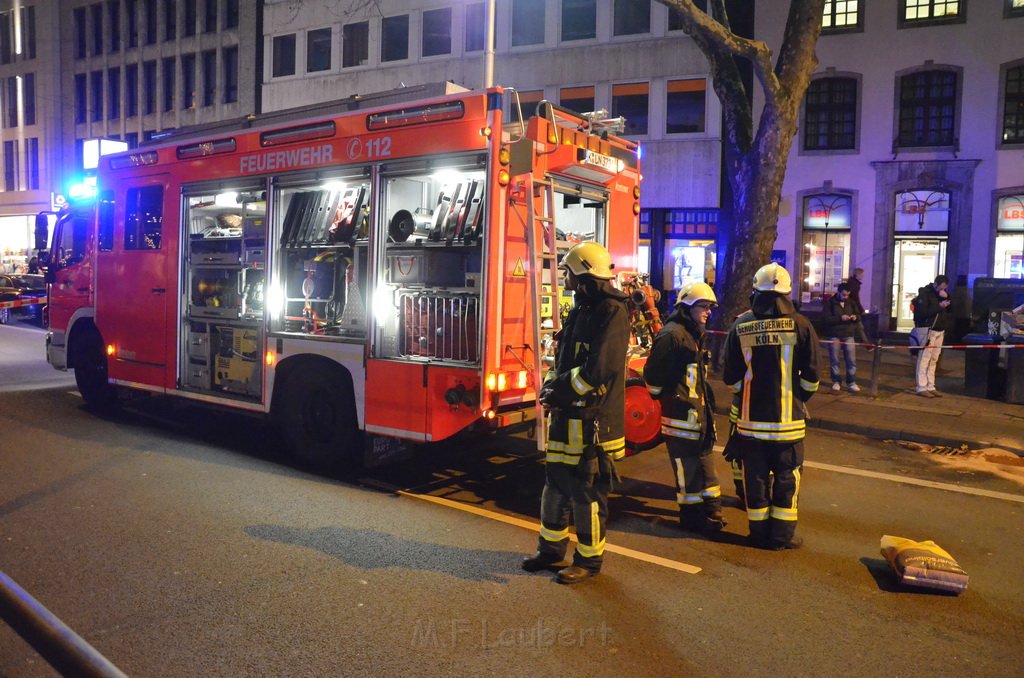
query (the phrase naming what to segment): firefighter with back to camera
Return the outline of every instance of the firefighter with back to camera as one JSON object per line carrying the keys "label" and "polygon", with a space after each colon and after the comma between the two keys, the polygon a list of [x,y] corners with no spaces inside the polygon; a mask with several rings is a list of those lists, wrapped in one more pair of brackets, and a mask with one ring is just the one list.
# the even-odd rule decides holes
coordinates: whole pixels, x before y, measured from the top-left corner
{"label": "firefighter with back to camera", "polygon": [[625,454],[624,399],[626,353],[630,329],[625,294],[611,286],[612,264],[609,252],[597,243],[587,242],[574,245],[559,264],[565,275],[565,289],[574,292],[574,305],[558,335],[555,365],[548,374],[538,397],[549,411],[546,455],[545,482],[541,502],[541,524],[537,553],[523,560],[522,569],[532,572],[549,568],[565,558],[569,542],[569,515],[572,511],[578,541],[572,565],[557,571],[558,583],[574,584],[598,574],[603,563],[610,484],[615,473],[613,462]]}
{"label": "firefighter with back to camera", "polygon": [[673,312],[669,315],[663,328],[656,338],[644,369],[644,377],[649,393],[662,404],[661,431],[665,440],[676,481],[680,523],[683,529],[713,536],[725,527],[721,509],[721,491],[715,470],[712,448],[716,439],[714,420],[714,394],[707,381],[710,353],[707,348],[706,324],[717,301],[713,289],[705,282],[692,282],[681,289]]}
{"label": "firefighter with back to camera", "polygon": [[759,547],[777,550],[800,547],[802,539],[796,535],[805,428],[805,403],[818,390],[818,338],[808,319],[797,312],[790,298],[791,278],[785,268],[773,262],[759,269],[754,276],[751,309],[738,317],[727,337],[723,378],[730,389],[740,396],[735,438],[726,448],[726,459],[742,459],[746,506],[752,543]]}

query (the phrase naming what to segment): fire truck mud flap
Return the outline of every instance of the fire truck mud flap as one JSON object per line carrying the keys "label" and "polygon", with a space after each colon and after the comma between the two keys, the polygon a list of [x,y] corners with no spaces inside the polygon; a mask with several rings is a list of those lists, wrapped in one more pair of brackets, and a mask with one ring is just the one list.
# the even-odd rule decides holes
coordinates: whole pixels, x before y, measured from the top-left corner
{"label": "fire truck mud flap", "polygon": [[642,378],[637,377],[627,379],[625,387],[625,431],[627,454],[632,454],[657,446],[661,441],[661,405],[651,397]]}

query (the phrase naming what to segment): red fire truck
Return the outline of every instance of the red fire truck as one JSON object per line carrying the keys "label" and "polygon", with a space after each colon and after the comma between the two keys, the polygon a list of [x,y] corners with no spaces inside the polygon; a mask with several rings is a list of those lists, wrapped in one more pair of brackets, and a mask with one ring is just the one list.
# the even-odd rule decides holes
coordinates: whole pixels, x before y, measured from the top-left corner
{"label": "red fire truck", "polygon": [[431,92],[424,86],[415,101],[405,100],[412,88],[216,125],[174,131],[149,145],[101,159],[93,201],[69,205],[54,227],[50,256],[47,358],[56,369],[73,369],[80,392],[88,404],[102,408],[128,389],[178,397],[271,417],[297,459],[319,465],[358,460],[366,449],[389,439],[437,442],[472,426],[504,427],[534,418],[540,330],[557,324],[559,295],[539,286],[554,269],[549,247],[564,250],[578,241],[595,240],[607,245],[619,270],[637,270],[639,177],[637,144],[617,137],[595,116],[574,114],[544,101],[524,116],[514,91],[498,87],[482,92]]}

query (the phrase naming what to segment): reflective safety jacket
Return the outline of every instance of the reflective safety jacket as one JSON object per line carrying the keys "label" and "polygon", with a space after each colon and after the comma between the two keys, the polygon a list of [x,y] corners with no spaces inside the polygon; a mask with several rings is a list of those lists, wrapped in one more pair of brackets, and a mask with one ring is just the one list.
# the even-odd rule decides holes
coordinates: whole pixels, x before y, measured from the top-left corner
{"label": "reflective safety jacket", "polygon": [[817,391],[819,383],[818,365],[819,361],[818,338],[809,321],[796,311],[788,297],[773,292],[757,292],[753,299],[752,309],[739,317],[728,334],[723,377],[730,389],[739,395],[737,434],[765,441],[793,442],[804,439],[805,431],[804,403]]}
{"label": "reflective safety jacket", "polygon": [[690,441],[714,441],[714,425],[713,421],[714,395],[706,380],[711,353],[706,349],[706,335],[702,328],[688,316],[685,308],[678,308],[666,319],[666,323],[655,339],[644,369],[644,378],[650,395],[661,402],[661,431],[663,435]]}
{"label": "reflective safety jacket", "polygon": [[545,389],[551,390],[547,400],[553,409],[550,413],[546,459],[548,463],[578,465],[586,447],[596,445],[614,459],[623,458],[625,451],[624,425],[626,353],[630,330],[625,294],[611,286],[607,281],[581,276],[574,305],[560,333],[555,366],[548,374]]}

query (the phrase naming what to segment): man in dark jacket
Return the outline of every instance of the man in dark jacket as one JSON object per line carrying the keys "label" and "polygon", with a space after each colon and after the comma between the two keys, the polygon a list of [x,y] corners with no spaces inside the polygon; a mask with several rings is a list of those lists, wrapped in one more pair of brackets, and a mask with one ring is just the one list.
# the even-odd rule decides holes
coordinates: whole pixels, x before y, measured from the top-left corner
{"label": "man in dark jacket", "polygon": [[750,310],[739,317],[727,336],[723,378],[732,391],[741,395],[735,439],[726,447],[727,459],[742,458],[747,511],[752,542],[759,547],[777,550],[800,547],[802,541],[795,533],[805,430],[805,403],[818,389],[818,338],[809,321],[797,312],[789,296],[792,287],[790,274],[781,266],[773,263],[759,269],[755,275]]}
{"label": "man in dark jacket", "polygon": [[705,327],[717,299],[711,287],[702,281],[686,285],[680,291],[674,311],[669,315],[663,328],[654,340],[652,350],[644,368],[644,378],[651,396],[661,402],[661,432],[665,439],[676,482],[681,526],[686,529],[707,534],[718,533],[725,525],[721,511],[721,490],[715,470],[712,449],[716,436],[714,421],[714,394],[706,379],[711,355],[706,347]]}
{"label": "man in dark jacket", "polygon": [[559,335],[555,366],[548,374],[539,396],[543,404],[550,410],[546,445],[546,481],[541,500],[541,526],[537,552],[521,562],[524,571],[540,571],[564,559],[569,542],[568,521],[572,510],[578,543],[572,565],[557,572],[558,583],[575,584],[599,573],[602,566],[611,480],[615,472],[611,461],[625,456],[624,416],[626,352],[630,329],[625,294],[611,286],[612,264],[608,251],[598,243],[584,242],[568,250],[560,265],[566,276],[565,289],[575,292],[574,305]]}
{"label": "man in dark jacket", "polygon": [[944,275],[937,275],[934,282],[920,288],[914,306],[915,333],[919,339],[922,347],[918,355],[915,372],[916,384],[915,391],[919,396],[931,398],[942,396],[935,389],[935,372],[942,348],[944,333],[951,324],[951,301],[948,291],[948,278]]}
{"label": "man in dark jacket", "polygon": [[863,309],[852,297],[846,282],[838,286],[837,291],[826,304],[823,315],[824,332],[829,341],[828,350],[830,362],[830,373],[832,381],[832,391],[841,392],[841,380],[839,360],[839,349],[841,345],[846,367],[846,386],[852,392],[859,392],[861,388],[855,383],[856,367],[856,349],[855,340],[860,322],[863,315]]}

